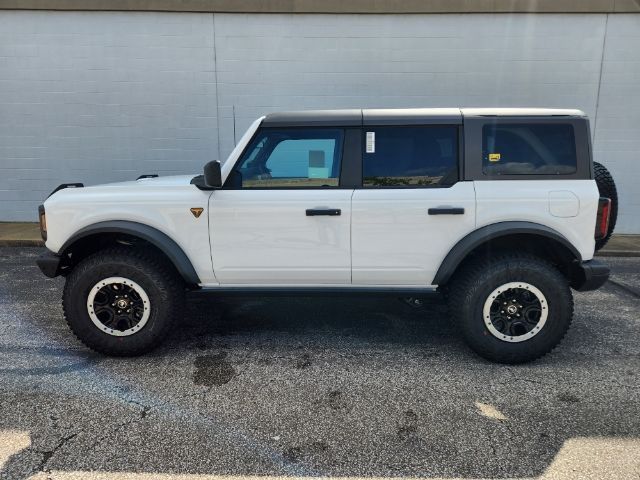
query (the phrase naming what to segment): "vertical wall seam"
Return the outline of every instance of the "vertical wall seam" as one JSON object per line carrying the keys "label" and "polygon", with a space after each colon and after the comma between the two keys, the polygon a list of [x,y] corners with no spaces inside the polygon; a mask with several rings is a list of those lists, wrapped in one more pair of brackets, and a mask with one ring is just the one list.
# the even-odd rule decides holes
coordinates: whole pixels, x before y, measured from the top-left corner
{"label": "vertical wall seam", "polygon": [[593,133],[593,144],[595,149],[596,136],[598,129],[598,113],[600,101],[601,86],[602,82],[604,57],[605,56],[606,40],[608,32],[608,26],[609,14],[607,13],[605,17],[605,26],[603,38],[602,47],[600,66],[599,78],[598,82],[596,102]]}
{"label": "vertical wall seam", "polygon": [[219,161],[222,162],[221,153],[220,127],[221,121],[220,115],[219,94],[219,87],[217,71],[218,70],[217,63],[217,48],[216,31],[215,18],[216,14],[212,12],[213,45],[213,56],[214,78],[215,85],[216,115],[217,145],[218,154],[217,156]]}

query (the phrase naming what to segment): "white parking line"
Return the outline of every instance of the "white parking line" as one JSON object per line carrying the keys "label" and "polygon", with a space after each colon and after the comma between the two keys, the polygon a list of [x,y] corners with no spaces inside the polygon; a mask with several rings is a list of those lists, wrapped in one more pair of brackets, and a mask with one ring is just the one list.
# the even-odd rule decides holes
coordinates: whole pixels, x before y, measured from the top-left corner
{"label": "white parking line", "polygon": [[478,409],[480,414],[488,418],[504,421],[508,418],[503,414],[495,407],[492,405],[479,402],[475,402],[475,405]]}
{"label": "white parking line", "polygon": [[6,430],[4,431],[0,431],[0,470],[2,469],[11,456],[30,446],[31,442],[29,432],[10,430]]}

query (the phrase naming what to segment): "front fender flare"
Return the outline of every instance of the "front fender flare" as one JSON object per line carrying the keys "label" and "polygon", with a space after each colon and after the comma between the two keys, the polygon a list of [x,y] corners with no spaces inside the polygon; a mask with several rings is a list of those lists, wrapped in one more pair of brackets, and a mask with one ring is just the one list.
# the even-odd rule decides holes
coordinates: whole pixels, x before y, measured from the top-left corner
{"label": "front fender flare", "polygon": [[517,221],[508,221],[489,225],[480,228],[472,232],[463,238],[451,249],[442,262],[436,274],[432,283],[434,285],[443,285],[449,280],[457,268],[470,252],[487,241],[493,240],[507,235],[516,234],[529,234],[554,240],[568,249],[579,263],[583,260],[580,252],[571,243],[568,239],[558,232],[553,229],[543,225],[531,222]]}
{"label": "front fender flare", "polygon": [[81,239],[90,235],[105,233],[121,233],[140,238],[152,244],[165,254],[175,267],[178,272],[183,278],[187,284],[198,285],[200,280],[191,262],[180,246],[172,239],[164,233],[155,228],[145,224],[129,221],[115,220],[117,221],[107,221],[101,222],[87,226],[77,231],[73,236],[68,239],[60,249],[58,253],[62,254],[68,250],[74,243]]}

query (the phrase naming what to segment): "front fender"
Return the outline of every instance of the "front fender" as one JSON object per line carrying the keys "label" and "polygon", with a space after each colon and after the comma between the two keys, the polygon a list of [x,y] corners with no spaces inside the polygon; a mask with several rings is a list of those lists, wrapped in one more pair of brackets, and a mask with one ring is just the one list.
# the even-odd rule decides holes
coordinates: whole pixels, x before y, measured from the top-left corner
{"label": "front fender", "polygon": [[178,272],[183,278],[187,284],[198,285],[200,280],[190,260],[180,246],[166,234],[153,227],[140,223],[129,221],[114,220],[96,223],[85,227],[79,230],[66,241],[57,253],[61,255],[71,248],[77,241],[88,236],[103,233],[120,233],[137,237],[150,243],[156,247],[165,254],[175,267]]}

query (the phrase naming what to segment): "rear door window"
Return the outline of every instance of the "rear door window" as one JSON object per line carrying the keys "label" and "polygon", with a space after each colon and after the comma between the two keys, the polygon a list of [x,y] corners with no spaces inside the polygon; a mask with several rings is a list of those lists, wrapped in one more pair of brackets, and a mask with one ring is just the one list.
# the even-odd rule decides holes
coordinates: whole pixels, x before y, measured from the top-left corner
{"label": "rear door window", "polygon": [[569,124],[516,124],[506,123],[485,125],[482,132],[483,142],[483,173],[489,175],[559,175],[576,173],[577,164],[575,140],[573,126]]}
{"label": "rear door window", "polygon": [[370,127],[365,129],[365,142],[363,158],[363,186],[368,188],[401,187],[434,187],[454,184],[458,178],[458,128],[454,126],[398,126]]}

